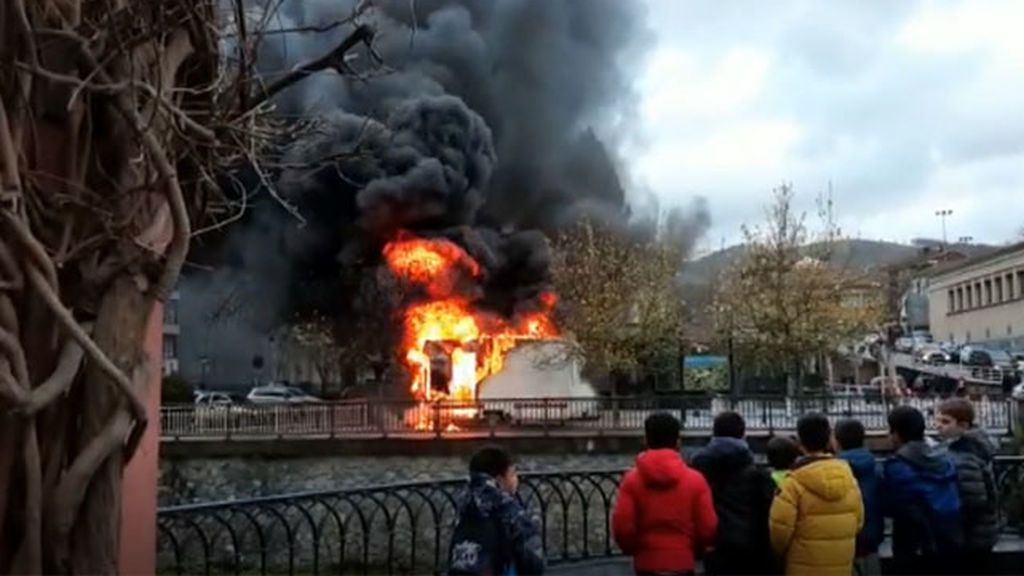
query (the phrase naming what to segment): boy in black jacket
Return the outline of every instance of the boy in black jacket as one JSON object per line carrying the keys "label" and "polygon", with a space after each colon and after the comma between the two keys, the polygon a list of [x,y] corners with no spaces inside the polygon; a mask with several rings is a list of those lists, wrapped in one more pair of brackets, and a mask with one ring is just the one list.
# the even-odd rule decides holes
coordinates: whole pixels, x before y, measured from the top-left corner
{"label": "boy in black jacket", "polygon": [[957,481],[961,504],[961,512],[964,529],[964,569],[977,573],[984,573],[999,535],[997,512],[997,494],[993,466],[995,448],[984,432],[974,426],[975,415],[973,406],[968,400],[957,398],[943,401],[936,412],[936,426],[956,465]]}
{"label": "boy in black jacket", "polygon": [[714,505],[719,521],[714,550],[710,552],[705,560],[705,572],[712,575],[722,574],[737,575],[773,573],[777,566],[769,540],[769,514],[776,487],[768,471],[755,465],[752,454],[745,440],[745,422],[740,414],[733,412],[723,412],[714,419],[713,436],[709,444],[690,459],[691,466],[702,473],[710,486]]}

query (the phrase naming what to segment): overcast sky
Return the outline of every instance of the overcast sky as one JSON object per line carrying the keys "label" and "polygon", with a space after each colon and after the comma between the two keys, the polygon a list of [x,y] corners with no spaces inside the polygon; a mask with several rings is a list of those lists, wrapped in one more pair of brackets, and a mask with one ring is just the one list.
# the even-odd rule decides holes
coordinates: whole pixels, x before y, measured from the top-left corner
{"label": "overcast sky", "polygon": [[783,180],[793,182],[802,208],[813,214],[815,195],[832,184],[844,231],[851,236],[906,241],[916,236],[941,237],[938,209],[954,210],[948,221],[949,237],[972,236],[978,241],[1004,243],[1016,237],[1024,222],[1024,1],[866,1],[646,0],[657,41],[639,82],[643,143],[631,171],[663,200],[680,204],[700,195],[709,199],[713,224],[702,249],[717,248],[722,240],[737,241],[741,223],[760,221],[771,188]]}

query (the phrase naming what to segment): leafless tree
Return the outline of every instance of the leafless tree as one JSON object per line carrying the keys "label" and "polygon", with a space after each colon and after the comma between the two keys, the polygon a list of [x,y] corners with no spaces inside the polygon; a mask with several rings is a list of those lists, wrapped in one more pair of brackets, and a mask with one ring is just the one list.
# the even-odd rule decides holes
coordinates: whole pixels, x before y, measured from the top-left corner
{"label": "leafless tree", "polygon": [[270,119],[270,98],[283,88],[320,69],[348,73],[346,53],[360,45],[372,53],[373,30],[352,18],[348,37],[328,55],[298,67],[267,87],[253,74],[252,57],[268,17],[249,30],[241,0],[221,15],[214,0],[135,1],[121,0],[1,0],[0,5],[0,397],[0,573],[115,573],[117,565],[122,469],[135,452],[147,422],[145,403],[149,371],[154,369],[143,351],[147,323],[155,306],[173,289],[194,231],[211,225],[202,219],[219,196],[213,178],[223,166],[241,162],[257,166],[262,148],[279,133]]}

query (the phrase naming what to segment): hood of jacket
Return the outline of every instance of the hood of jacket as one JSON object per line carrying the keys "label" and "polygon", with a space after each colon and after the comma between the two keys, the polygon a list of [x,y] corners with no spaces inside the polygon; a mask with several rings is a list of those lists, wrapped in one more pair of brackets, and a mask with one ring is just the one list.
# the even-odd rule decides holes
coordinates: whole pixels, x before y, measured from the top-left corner
{"label": "hood of jacket", "polygon": [[753,454],[745,440],[728,437],[713,437],[707,446],[694,455],[691,462],[693,466],[703,470],[712,470],[727,472],[744,468],[753,463]]}
{"label": "hood of jacket", "polygon": [[674,449],[654,449],[641,452],[636,458],[636,467],[639,475],[646,486],[656,489],[667,489],[673,487],[681,481],[685,474],[686,466],[678,452]]}
{"label": "hood of jacket", "polygon": [[501,508],[508,501],[515,498],[501,489],[494,477],[486,474],[472,474],[461,507],[466,513],[478,515],[483,518],[489,518],[499,514]]}
{"label": "hood of jacket", "polygon": [[849,464],[843,460],[829,456],[810,456],[799,459],[794,465],[789,477],[795,480],[810,492],[826,501],[837,501],[845,497],[849,491],[856,488],[856,483],[851,473]]}
{"label": "hood of jacket", "polygon": [[914,441],[903,445],[896,452],[896,457],[900,458],[909,463],[924,479],[935,482],[944,482],[956,478],[956,470],[953,461],[949,458],[947,449],[940,445],[932,446],[922,441]]}
{"label": "hood of jacket", "polygon": [[855,477],[859,478],[872,477],[877,473],[877,462],[875,457],[867,448],[857,448],[839,452],[838,457],[848,463]]}
{"label": "hood of jacket", "polygon": [[983,430],[979,429],[971,429],[963,435],[956,439],[950,442],[950,449],[965,452],[969,452],[986,461],[991,461],[994,457],[996,451],[996,447],[993,442]]}

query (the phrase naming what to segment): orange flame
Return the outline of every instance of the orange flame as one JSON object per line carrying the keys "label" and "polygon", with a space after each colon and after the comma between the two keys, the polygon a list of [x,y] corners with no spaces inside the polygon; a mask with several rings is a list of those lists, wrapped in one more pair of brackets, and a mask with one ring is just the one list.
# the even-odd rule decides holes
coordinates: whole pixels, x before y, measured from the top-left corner
{"label": "orange flame", "polygon": [[[407,307],[403,315],[402,357],[411,380],[411,389],[416,398],[425,401],[447,399],[470,402],[476,400],[478,386],[484,379],[502,369],[507,355],[521,340],[550,338],[559,335],[550,316],[556,301],[554,293],[541,294],[541,309],[508,319],[475,308],[470,298],[457,293],[458,284],[481,274],[480,266],[464,250],[448,240],[416,238],[408,234],[403,234],[384,248],[384,256],[389,268],[395,276],[410,284],[424,288],[429,298]],[[431,382],[432,356],[428,348],[432,343],[447,352],[450,369],[449,381],[443,387]],[[457,409],[459,416],[475,416],[475,408]]]}

